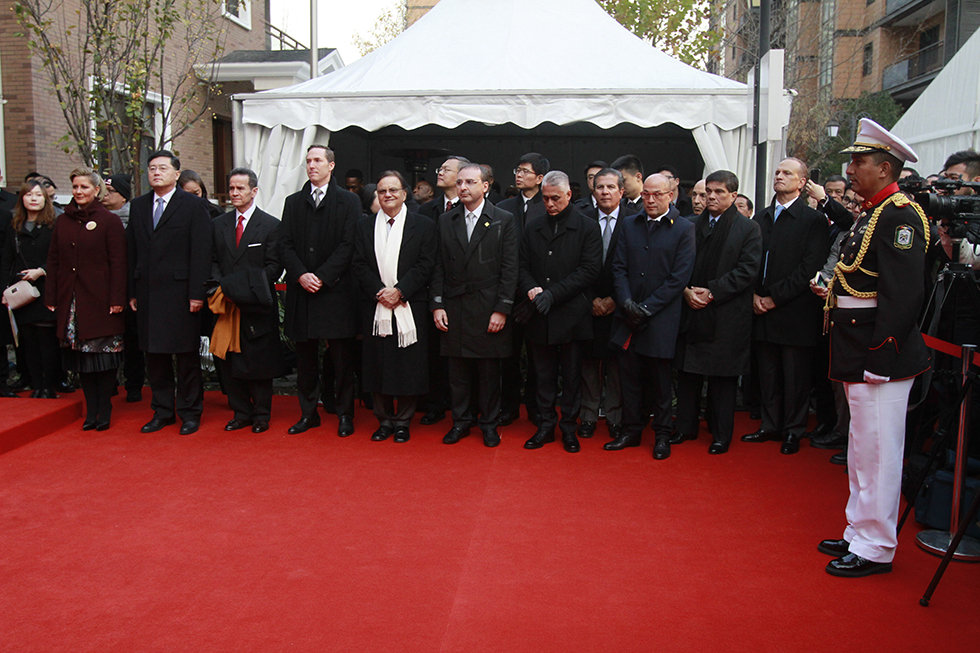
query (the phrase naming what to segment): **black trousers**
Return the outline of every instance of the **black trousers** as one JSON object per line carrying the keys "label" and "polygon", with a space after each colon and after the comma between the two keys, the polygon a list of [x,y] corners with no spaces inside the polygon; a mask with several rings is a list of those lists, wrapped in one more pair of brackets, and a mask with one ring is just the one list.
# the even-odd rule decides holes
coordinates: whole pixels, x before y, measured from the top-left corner
{"label": "black trousers", "polygon": [[172,354],[145,352],[146,370],[152,393],[151,406],[156,417],[163,419],[178,417],[184,422],[200,420],[203,409],[203,384],[199,352],[194,351]]}
{"label": "black trousers", "polygon": [[[303,417],[311,417],[317,413],[317,404],[320,392],[320,368],[318,356],[319,340],[314,339],[295,343],[297,362],[297,392]],[[338,416],[353,417],[354,405],[354,357],[353,352],[354,338],[328,339],[326,355],[331,357],[337,386],[336,408]]]}
{"label": "black trousers", "polygon": [[676,398],[676,415],[674,427],[677,432],[686,436],[697,435],[699,426],[699,413],[703,383],[706,379],[708,386],[707,399],[707,424],[715,442],[729,444],[733,437],[735,404],[738,376],[707,376],[679,371]]}
{"label": "black trousers", "polygon": [[273,393],[273,379],[248,380],[237,378],[232,374],[232,364],[228,361],[215,357],[215,363],[221,371],[229,406],[232,410],[236,419],[269,422],[271,417],[271,405]]}
{"label": "black trousers", "polygon": [[416,410],[418,396],[412,395],[400,396],[386,395],[379,393],[372,393],[373,405],[373,412],[380,425],[391,428],[402,427],[409,427]]}
{"label": "black trousers", "polygon": [[146,375],[144,353],[139,349],[136,314],[127,304],[124,310],[125,323],[124,340],[124,360],[123,369],[125,380],[125,387],[127,391],[134,392],[142,389]]}
{"label": "black trousers", "polygon": [[36,324],[24,324],[19,326],[19,334],[21,346],[31,379],[32,388],[36,390],[53,390],[54,386],[63,376],[59,346],[54,325],[44,326]]}
{"label": "black trousers", "polygon": [[814,347],[799,347],[756,341],[752,343],[758,358],[761,396],[762,419],[761,428],[765,431],[799,437],[806,431],[811,385],[811,369]]}
{"label": "black trousers", "polygon": [[838,413],[833,386],[828,376],[829,362],[829,336],[821,336],[813,355],[813,363],[811,367],[813,390],[813,394],[815,401],[817,424],[833,428],[838,423]]}
{"label": "black trousers", "polygon": [[[475,358],[447,357],[453,423],[455,427],[465,428],[476,419],[474,408],[479,411],[478,424],[483,431],[496,428],[499,423],[501,408],[501,358]],[[474,377],[476,385],[476,401],[474,402]]]}
{"label": "black trousers", "polygon": [[[539,416],[538,429],[542,431],[553,431],[557,425],[563,434],[574,434],[577,429],[577,422],[581,408],[581,390],[582,366],[586,345],[581,342],[575,341],[567,343],[554,345],[541,345],[527,342],[529,357],[535,370],[537,383],[537,405]],[[556,406],[558,398],[559,376],[561,377],[561,418],[559,422]]]}
{"label": "black trousers", "polygon": [[[533,417],[537,412],[537,380],[529,349],[525,357],[524,325],[515,322],[512,326],[512,356],[502,360],[502,404],[501,409],[503,413],[517,415],[522,401],[527,407],[528,415]],[[521,372],[522,360],[525,360],[526,374],[526,380]]]}
{"label": "black trousers", "polygon": [[[672,431],[671,416],[672,389],[671,384],[671,367],[672,363],[671,359],[649,357],[636,353],[635,348],[631,347],[620,355],[620,374],[623,409],[624,435],[639,439],[647,422],[648,410],[653,409],[652,426],[657,438],[669,437]],[[644,400],[645,393],[648,399]]]}

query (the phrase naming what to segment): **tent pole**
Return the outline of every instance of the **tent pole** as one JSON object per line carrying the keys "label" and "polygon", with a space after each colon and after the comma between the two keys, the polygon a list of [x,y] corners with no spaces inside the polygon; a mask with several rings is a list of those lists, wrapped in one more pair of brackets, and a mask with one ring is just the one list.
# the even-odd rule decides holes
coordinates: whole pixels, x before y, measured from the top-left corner
{"label": "tent pole", "polygon": [[310,57],[310,80],[318,76],[318,0],[310,0],[311,34]]}
{"label": "tent pole", "polygon": [[759,36],[758,55],[754,78],[753,128],[756,144],[755,205],[760,209],[767,206],[768,185],[767,164],[767,135],[760,134],[761,68],[762,57],[770,50],[770,26],[771,0],[761,0],[759,7]]}

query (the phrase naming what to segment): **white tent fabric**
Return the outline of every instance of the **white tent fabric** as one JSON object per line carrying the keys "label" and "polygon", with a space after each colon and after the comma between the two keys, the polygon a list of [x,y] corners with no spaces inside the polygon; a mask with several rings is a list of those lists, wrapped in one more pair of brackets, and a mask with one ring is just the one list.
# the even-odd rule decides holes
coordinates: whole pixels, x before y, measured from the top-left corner
{"label": "white tent fabric", "polygon": [[633,35],[591,0],[443,0],[414,25],[391,42],[339,71],[284,89],[240,96],[245,146],[235,157],[258,172],[263,189],[273,189],[273,197],[265,196],[263,204],[275,214],[287,194],[303,184],[303,151],[312,142],[325,143],[330,133],[355,125],[371,132],[392,124],[409,130],[430,124],[453,128],[470,121],[532,129],[545,122],[563,125],[585,121],[606,129],[623,122],[649,128],[671,122],[692,131],[709,171],[723,168],[735,171],[745,188],[752,188],[754,178],[747,118],[752,95],[744,84],[695,69],[665,54]]}
{"label": "white tent fabric", "polygon": [[965,43],[896,124],[892,131],[912,146],[919,159],[918,163],[912,165],[924,176],[940,171],[946,158],[954,152],[967,149],[977,149],[980,144],[980,68],[977,64],[980,59],[980,29]]}

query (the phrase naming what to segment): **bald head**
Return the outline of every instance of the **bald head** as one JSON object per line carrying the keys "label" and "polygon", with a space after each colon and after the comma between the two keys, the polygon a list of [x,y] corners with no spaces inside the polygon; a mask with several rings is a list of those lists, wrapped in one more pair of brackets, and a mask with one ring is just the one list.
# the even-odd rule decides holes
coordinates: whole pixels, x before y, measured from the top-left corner
{"label": "bald head", "polygon": [[659,217],[668,211],[672,195],[671,183],[669,179],[664,175],[657,173],[651,175],[645,180],[641,194],[643,200],[644,208],[647,214],[652,217]]}

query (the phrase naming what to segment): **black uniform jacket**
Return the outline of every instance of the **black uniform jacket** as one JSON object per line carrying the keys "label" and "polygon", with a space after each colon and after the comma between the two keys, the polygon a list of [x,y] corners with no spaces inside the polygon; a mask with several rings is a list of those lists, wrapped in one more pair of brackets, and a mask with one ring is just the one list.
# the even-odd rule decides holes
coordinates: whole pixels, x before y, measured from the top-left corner
{"label": "black uniform jacket", "polygon": [[155,198],[153,191],[132,200],[127,235],[130,282],[129,296],[137,300],[137,327],[140,349],[152,353],[184,353],[199,350],[201,332],[200,313],[190,313],[189,300],[206,300],[206,282],[210,276],[212,259],[212,226],[205,200],[177,188],[167,204],[156,229],[152,220]]}
{"label": "black uniform jacket", "polygon": [[518,229],[518,236],[519,242],[523,235],[523,231],[530,222],[535,219],[546,215],[542,194],[540,190],[525,205],[523,197],[520,193],[516,196],[501,201],[497,207],[512,214],[515,218]]}
{"label": "black uniform jacket", "polygon": [[[212,224],[214,249],[212,275],[220,284],[224,295],[236,303],[241,312],[240,327],[241,353],[229,353],[227,358],[235,378],[250,380],[274,379],[285,371],[280,337],[278,304],[274,287],[283,271],[280,255],[279,237],[281,225],[280,220],[257,208],[248,220],[239,245],[235,244],[237,212],[231,211],[215,219]],[[262,294],[254,283],[262,283],[269,292]],[[268,305],[264,297],[272,298]]]}
{"label": "black uniform jacket", "polygon": [[552,230],[552,218],[547,215],[536,218],[527,224],[521,244],[519,288],[524,298],[532,288],[538,287],[552,292],[555,301],[547,316],[535,311],[525,328],[525,337],[530,342],[543,345],[562,344],[577,340],[591,340],[593,336],[592,319],[592,289],[602,267],[602,246],[601,233],[598,223],[582,214],[574,205],[570,204],[558,217],[556,231]]}
{"label": "black uniform jacket", "polygon": [[782,211],[778,220],[774,222],[775,201],[752,219],[761,227],[762,241],[762,257],[754,292],[761,297],[771,297],[776,307],[765,314],[754,316],[753,340],[788,346],[816,346],[822,327],[821,301],[809,290],[809,282],[825,262],[830,248],[828,223],[824,215],[808,206],[802,194],[786,209]]}
{"label": "black uniform jacket", "polygon": [[513,308],[518,280],[518,230],[514,216],[487,201],[468,242],[466,236],[465,209],[460,202],[452,211],[440,215],[438,226],[438,254],[432,278],[430,293],[432,311],[441,308],[447,311],[449,331],[440,333],[441,340],[440,351],[443,356],[471,358],[505,358],[511,356],[513,326],[509,317],[503,329],[495,334],[486,332],[492,313],[499,312],[509,316]]}
{"label": "black uniform jacket", "polygon": [[898,380],[914,377],[929,368],[930,358],[917,324],[924,296],[923,270],[928,236],[928,223],[916,206],[893,183],[864,205],[864,211],[858,219],[841,249],[841,257],[836,267],[832,290],[835,297],[873,295],[878,307],[849,309],[835,308],[831,310],[830,323],[831,353],[830,378],[842,382],[863,382],[864,371]]}
{"label": "black uniform jacket", "polygon": [[[612,264],[617,245],[626,216],[625,211],[625,200],[621,200],[615,227],[611,236],[610,243],[598,277],[592,288],[592,299],[614,297],[614,282],[612,268]],[[609,346],[614,319],[613,314],[603,316],[592,316],[593,330],[592,349],[586,352],[588,358],[604,358],[615,353]],[[583,210],[583,214],[599,223],[601,235],[603,225],[599,222],[600,210],[592,206],[590,197],[585,197],[589,204],[589,208]]]}
{"label": "black uniform jacket", "polygon": [[[331,183],[318,207],[314,203],[309,180],[300,191],[285,198],[280,236],[281,258],[285,268],[287,285],[284,320],[285,335],[295,341],[317,339],[352,338],[357,334],[354,283],[350,269],[355,226],[361,215],[361,203],[356,195]],[[319,278],[323,285],[317,293],[309,293],[299,285],[299,277],[309,272]]]}
{"label": "black uniform jacket", "polygon": [[[643,356],[673,359],[680,320],[683,289],[688,285],[693,270],[696,251],[694,224],[681,216],[672,205],[651,232],[646,212],[626,218],[614,256],[613,266],[615,297],[618,304],[611,342],[619,350],[630,347]],[[629,298],[645,307],[652,315],[640,329],[633,333],[624,320],[623,305]]]}
{"label": "black uniform jacket", "polygon": [[[713,297],[712,302],[700,311],[714,310],[714,335],[697,343],[688,339],[685,333],[695,310],[690,308],[685,301],[682,307],[682,320],[675,361],[678,368],[691,373],[712,376],[736,376],[749,373],[751,336],[753,319],[752,292],[761,260],[762,239],[758,224],[739,213],[733,203],[718,219],[732,217],[732,223],[716,267],[716,277],[705,284]],[[709,226],[710,214],[706,211],[695,220],[697,251],[695,267],[700,265],[713,236]]]}
{"label": "black uniform jacket", "polygon": [[373,330],[377,293],[386,287],[382,279],[375,249],[376,215],[364,216],[358,223],[355,234],[355,249],[352,264],[353,272],[359,288],[360,314],[362,318],[361,331],[364,335],[361,378],[362,390],[394,396],[419,395],[428,392],[428,339],[432,317],[428,307],[429,284],[437,253],[436,224],[428,217],[414,213],[407,213],[399,253],[396,285],[411,308],[418,340],[407,347],[398,348],[397,315],[393,319],[393,334],[385,337],[373,337]]}

